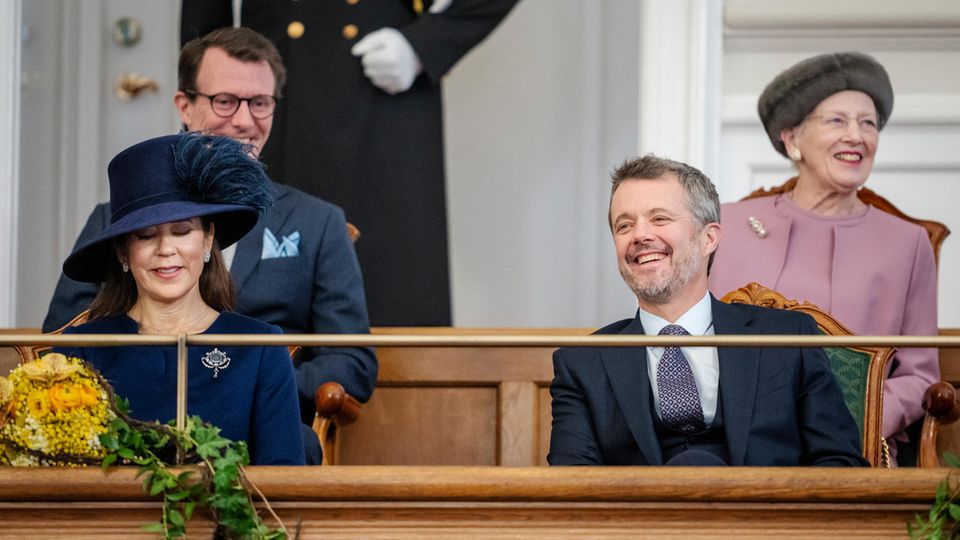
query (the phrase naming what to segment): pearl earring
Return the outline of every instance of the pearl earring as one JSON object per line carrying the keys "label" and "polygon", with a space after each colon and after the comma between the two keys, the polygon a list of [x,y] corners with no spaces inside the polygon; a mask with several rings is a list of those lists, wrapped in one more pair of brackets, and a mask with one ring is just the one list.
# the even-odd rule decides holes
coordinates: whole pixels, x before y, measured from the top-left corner
{"label": "pearl earring", "polygon": [[802,157],[801,151],[796,147],[791,147],[787,153],[789,158],[795,162],[801,161]]}
{"label": "pearl earring", "polygon": [[205,251],[203,257],[203,261],[204,263],[208,263],[209,262],[211,258],[211,254],[209,251]]}
{"label": "pearl earring", "polygon": [[127,262],[122,262],[122,266],[121,264],[123,274],[124,273],[128,273],[129,271],[129,266]]}

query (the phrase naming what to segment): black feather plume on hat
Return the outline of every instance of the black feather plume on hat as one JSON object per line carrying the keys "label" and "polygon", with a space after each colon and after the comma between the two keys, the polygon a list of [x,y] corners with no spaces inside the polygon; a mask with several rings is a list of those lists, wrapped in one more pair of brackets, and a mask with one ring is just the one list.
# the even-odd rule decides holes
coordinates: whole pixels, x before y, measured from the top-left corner
{"label": "black feather plume on hat", "polygon": [[251,152],[252,147],[229,138],[195,133],[188,133],[177,139],[174,148],[175,167],[178,174],[188,186],[198,202],[214,204],[226,204],[245,205],[255,208],[262,217],[273,202],[273,188],[265,170],[265,166],[255,158]]}

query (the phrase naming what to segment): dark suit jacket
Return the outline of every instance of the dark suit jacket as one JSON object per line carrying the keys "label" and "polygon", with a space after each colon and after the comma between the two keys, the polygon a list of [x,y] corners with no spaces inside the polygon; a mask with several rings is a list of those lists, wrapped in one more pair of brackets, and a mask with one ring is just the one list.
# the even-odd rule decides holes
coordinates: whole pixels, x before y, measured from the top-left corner
{"label": "dark suit jacket", "polygon": [[[276,199],[266,216],[239,243],[230,269],[238,289],[236,312],[279,326],[287,333],[369,333],[369,327],[359,266],[347,231],[343,212],[336,206],[281,184],[276,184]],[[370,348],[324,348],[305,351],[298,357],[296,364],[298,388],[305,414],[313,410],[313,393],[318,385],[330,380],[340,382],[350,394],[363,402],[370,398],[377,376],[377,361]],[[44,331],[52,331],[62,326],[89,306],[98,289],[95,284],[76,282],[61,274],[43,326]],[[300,233],[299,256],[261,259],[265,226],[279,239],[296,231]],[[77,246],[93,237],[109,223],[109,204],[103,203],[96,207],[77,241]]]}
{"label": "dark suit jacket", "polygon": [[[441,80],[450,68],[493,30],[517,0],[454,0],[443,14],[415,13],[413,0],[364,0],[354,4],[343,0],[243,0],[241,24],[265,35],[278,47],[287,69],[287,83],[277,109],[271,138],[261,154],[272,178],[339,205],[362,233],[356,247],[363,272],[370,317],[374,326],[450,325],[451,316],[445,193]],[[405,36],[425,68],[409,90],[392,96],[373,85],[363,73],[362,62],[349,51],[363,36],[385,27],[395,28]],[[233,24],[231,0],[182,0],[181,42]],[[306,30],[296,40],[287,36],[288,25],[297,20]],[[344,28],[352,24],[359,32],[352,39],[344,36]]]}
{"label": "dark suit jacket", "polygon": [[[807,465],[867,465],[859,450],[859,433],[821,348],[731,348],[719,347],[719,396],[731,465],[772,466]],[[553,422],[548,462],[552,465],[662,465],[664,461],[653,423],[654,411],[648,374],[646,348],[564,348],[554,352],[554,379],[551,386]],[[715,334],[818,334],[813,318],[803,314],[739,304],[730,305],[711,299]],[[599,330],[597,334],[644,334],[639,318],[623,320]]]}

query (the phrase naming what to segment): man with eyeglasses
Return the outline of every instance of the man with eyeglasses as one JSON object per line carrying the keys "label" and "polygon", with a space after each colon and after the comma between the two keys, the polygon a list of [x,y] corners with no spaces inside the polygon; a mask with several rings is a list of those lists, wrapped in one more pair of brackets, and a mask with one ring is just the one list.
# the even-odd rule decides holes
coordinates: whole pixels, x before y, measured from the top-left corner
{"label": "man with eyeglasses", "polygon": [[219,93],[215,95],[205,94],[189,90],[182,90],[191,100],[198,96],[210,99],[210,105],[215,114],[224,118],[230,118],[236,113],[243,102],[247,103],[251,116],[258,119],[273,117],[277,102],[277,97],[269,95],[260,95],[247,98],[242,98],[230,93]]}
{"label": "man with eyeglasses", "polygon": [[[222,252],[237,286],[237,312],[280,326],[286,333],[369,333],[369,325],[360,270],[341,208],[284,185],[275,183],[275,203],[255,228],[234,246]],[[223,28],[184,45],[179,59],[179,87],[173,101],[186,129],[229,137],[250,145],[257,156],[269,139],[277,100],[285,80],[285,69],[275,46],[260,34],[245,28]],[[313,391],[323,382],[337,381],[353,396],[364,403],[370,397],[377,377],[377,361],[370,348],[323,348],[303,350],[295,361],[303,421],[309,425],[314,415]],[[93,284],[79,283],[61,275],[43,327],[45,332],[58,329],[88,307],[97,290]],[[109,204],[98,204],[76,242],[80,244],[93,237],[110,222]],[[319,461],[319,445],[306,426],[308,460]]]}

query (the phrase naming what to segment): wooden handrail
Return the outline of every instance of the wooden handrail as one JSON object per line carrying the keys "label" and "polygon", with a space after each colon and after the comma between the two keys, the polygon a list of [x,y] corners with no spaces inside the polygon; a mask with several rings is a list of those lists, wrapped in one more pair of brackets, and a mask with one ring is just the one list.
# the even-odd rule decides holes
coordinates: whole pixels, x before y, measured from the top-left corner
{"label": "wooden handrail", "polygon": [[[568,335],[428,335],[312,334],[277,334],[265,335],[217,334],[213,335],[190,335],[186,337],[186,345],[245,345],[286,346],[292,344],[308,346],[352,347],[356,346],[391,347],[598,347],[663,346],[672,345],[684,347],[838,347],[867,346],[944,348],[960,348],[960,335],[932,336],[866,336],[756,335],[672,336],[609,335],[572,336]],[[177,345],[177,336],[155,336],[99,334],[70,335],[0,334],[0,346],[13,346],[18,344],[111,346],[126,345]]]}
{"label": "wooden handrail", "polygon": [[[858,468],[756,467],[475,467],[345,466],[317,468],[247,467],[248,478],[274,503],[282,501],[546,501],[559,502],[703,502],[826,503],[837,501],[868,503],[930,503],[948,469],[905,469],[893,470]],[[26,468],[0,467],[0,501],[148,500],[132,467],[70,469],[66,468]]]}

